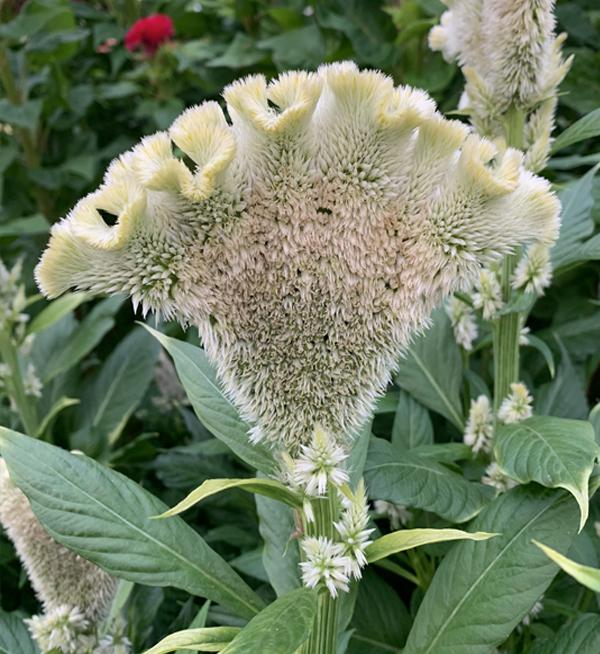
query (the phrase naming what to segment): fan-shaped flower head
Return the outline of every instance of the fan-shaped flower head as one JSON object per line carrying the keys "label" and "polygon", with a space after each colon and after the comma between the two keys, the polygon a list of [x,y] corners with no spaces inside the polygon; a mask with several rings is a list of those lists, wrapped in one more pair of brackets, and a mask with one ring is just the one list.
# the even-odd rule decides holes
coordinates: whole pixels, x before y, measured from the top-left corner
{"label": "fan-shaped flower head", "polygon": [[[431,310],[452,290],[469,287],[481,266],[528,241],[553,242],[558,229],[558,205],[546,182],[523,170],[521,153],[511,150],[499,154],[491,143],[475,136],[461,123],[443,119],[426,93],[406,87],[395,88],[391,79],[373,70],[360,72],[351,62],[322,67],[316,74],[291,71],[268,84],[262,76],[251,76],[228,87],[224,93],[231,125],[215,101],[186,110],[167,131],[151,136],[112,164],[100,189],[82,200],[64,220],[53,227],[51,241],[37,269],[37,280],[44,293],[53,298],[71,287],[99,292],[131,294],[134,304],[198,326],[205,347],[225,387],[246,420],[255,425],[253,436],[284,443],[293,450],[310,440],[316,423],[341,438],[354,434],[368,416],[412,334],[426,325]],[[172,142],[194,162],[192,171],[172,153]],[[115,226],[104,224],[100,209],[118,215]]]}
{"label": "fan-shaped flower head", "polygon": [[531,115],[527,128],[525,148],[529,151],[528,166],[535,171],[543,166],[549,146],[553,122],[557,88],[568,70],[571,62],[561,60],[561,46],[564,36],[555,37],[554,0],[444,0],[450,9],[442,15],[440,24],[431,30],[429,40],[431,49],[441,51],[447,61],[458,61],[467,80],[466,93],[460,105],[471,111],[473,121],[480,133],[492,136],[501,135],[499,118],[513,105]]}
{"label": "fan-shaped flower head", "polygon": [[[52,633],[61,635],[60,624],[66,629],[79,625],[85,631],[90,623],[94,624],[105,616],[116,591],[116,580],[98,567],[59,544],[47,533],[35,515],[27,498],[11,480],[4,460],[0,458],[0,521],[15,546],[16,551],[26,570],[32,586],[47,615],[37,617],[35,624],[50,638]],[[74,649],[79,653],[83,650]]]}

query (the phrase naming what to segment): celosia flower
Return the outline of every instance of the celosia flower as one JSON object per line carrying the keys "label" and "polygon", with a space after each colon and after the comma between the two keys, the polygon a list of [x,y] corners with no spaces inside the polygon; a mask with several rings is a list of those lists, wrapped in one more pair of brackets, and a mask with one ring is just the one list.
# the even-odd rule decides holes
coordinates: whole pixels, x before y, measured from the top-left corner
{"label": "celosia flower", "polygon": [[126,48],[131,51],[142,48],[147,55],[152,56],[160,46],[167,41],[173,38],[175,32],[172,20],[168,15],[158,13],[138,20],[133,24],[126,34],[124,41]]}
{"label": "celosia flower", "polygon": [[[153,135],[111,165],[100,189],[81,201],[66,219],[53,227],[50,244],[36,271],[39,286],[51,298],[72,287],[103,293],[129,293],[136,305],[198,326],[205,349],[227,391],[253,429],[254,439],[265,438],[294,450],[311,439],[315,424],[320,424],[339,439],[353,437],[370,413],[412,335],[425,326],[432,309],[454,290],[469,288],[480,268],[528,241],[554,242],[558,226],[558,204],[547,183],[522,169],[522,155],[512,149],[499,154],[493,144],[470,134],[466,125],[442,118],[427,94],[407,87],[394,87],[391,79],[375,71],[359,72],[351,62],[324,66],[317,73],[287,72],[268,85],[262,76],[247,77],[224,90],[232,126],[214,101],[189,109],[167,131]],[[194,162],[192,171],[172,154],[171,140]],[[118,216],[113,227],[104,223],[99,208]]]}
{"label": "celosia flower", "polygon": [[503,472],[496,462],[493,462],[487,466],[485,470],[485,475],[482,477],[481,482],[486,485],[493,487],[500,492],[504,492],[518,485],[517,483]]}
{"label": "celosia flower", "polygon": [[484,268],[480,273],[475,292],[472,297],[475,308],[482,309],[483,318],[486,320],[492,320],[496,318],[503,305],[501,287],[496,272]]}
{"label": "celosia flower", "polygon": [[539,244],[533,244],[527,251],[525,255],[521,258],[514,272],[512,284],[515,289],[522,289],[527,293],[534,293],[539,296],[543,295],[545,289],[550,286],[552,275],[552,267],[548,248]]}
{"label": "celosia flower", "polygon": [[406,525],[411,520],[413,516],[412,512],[403,505],[398,505],[382,500],[376,500],[374,503],[374,509],[376,514],[382,516],[386,516],[389,520],[392,530],[397,530]]}
{"label": "celosia flower", "polygon": [[25,288],[21,281],[22,262],[19,259],[9,271],[0,259],[0,332],[8,330],[14,325],[24,325],[30,317],[24,312],[26,304]]}
{"label": "celosia flower", "polygon": [[474,312],[469,305],[456,296],[452,296],[449,300],[447,306],[447,312],[452,324],[454,336],[456,341],[464,350],[469,351],[472,349],[473,343],[478,334],[478,328]]}
{"label": "celosia flower", "polygon": [[467,82],[462,107],[470,110],[472,120],[480,133],[490,136],[502,135],[501,117],[512,104],[529,115],[526,131],[527,166],[534,171],[544,167],[550,144],[550,135],[553,125],[557,88],[569,69],[570,61],[561,60],[561,46],[565,36],[555,37],[554,0],[444,0],[450,9],[442,15],[441,24],[431,29],[429,41],[431,49],[441,51],[447,61],[457,61],[462,68]]}
{"label": "celosia flower", "polygon": [[72,609],[77,609],[74,615],[82,614],[82,618],[94,623],[104,617],[113,599],[116,588],[116,580],[98,567],[53,540],[35,516],[27,498],[10,480],[5,462],[0,457],[0,522],[11,540],[31,582],[33,588],[47,615],[48,624],[53,624],[51,616],[62,615]]}
{"label": "celosia flower", "polygon": [[124,636],[117,636],[107,635],[101,639],[96,649],[94,649],[93,654],[129,654],[131,651],[131,644],[128,638]]}
{"label": "celosia flower", "polygon": [[337,597],[339,591],[349,592],[349,580],[348,571],[351,566],[351,561],[344,553],[344,549],[342,545],[324,537],[305,537],[301,543],[306,560],[301,562],[302,578],[305,585],[310,588],[315,588],[325,585],[333,598]]}
{"label": "celosia flower", "polygon": [[368,527],[369,520],[368,507],[364,482],[361,481],[355,493],[353,493],[347,506],[343,512],[340,521],[334,523],[343,547],[343,551],[349,560],[348,574],[356,579],[360,579],[362,575],[361,569],[367,565],[367,561],[364,551],[371,542],[368,537],[373,533],[374,529]]}
{"label": "celosia flower", "polygon": [[531,417],[532,413],[532,398],[528,391],[527,387],[521,383],[511,383],[511,391],[507,397],[503,400],[497,415],[498,419],[505,424],[509,424],[516,423]]}
{"label": "celosia flower", "polygon": [[294,479],[297,485],[309,496],[322,496],[326,494],[330,484],[336,488],[348,482],[348,475],[344,469],[340,467],[348,456],[341,447],[336,444],[333,438],[318,425],[314,431],[313,437],[310,445],[301,445],[301,455],[294,461]]}
{"label": "celosia flower", "polygon": [[42,394],[42,383],[36,372],[34,364],[30,362],[27,367],[25,374],[23,377],[23,383],[25,394],[34,397],[40,398]]}
{"label": "celosia flower", "polygon": [[34,616],[26,621],[33,638],[40,647],[42,654],[58,652],[62,654],[91,654],[96,642],[96,637],[91,631],[90,622],[79,608],[66,605],[56,607],[43,615]]}
{"label": "celosia flower", "polygon": [[522,625],[528,626],[543,612],[544,606],[541,597],[534,604],[522,620]]}
{"label": "celosia flower", "polygon": [[463,438],[464,442],[476,453],[482,451],[488,454],[491,450],[492,439],[494,430],[493,425],[493,415],[488,397],[484,395],[480,395],[476,400],[472,399],[468,419]]}

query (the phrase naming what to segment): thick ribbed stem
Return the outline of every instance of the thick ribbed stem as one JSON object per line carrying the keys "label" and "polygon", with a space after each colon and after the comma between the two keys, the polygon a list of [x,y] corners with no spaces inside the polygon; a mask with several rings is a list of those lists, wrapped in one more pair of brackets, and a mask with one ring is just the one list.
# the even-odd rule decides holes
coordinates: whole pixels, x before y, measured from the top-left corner
{"label": "thick ribbed stem", "polygon": [[[337,646],[340,598],[331,598],[329,591],[323,590],[319,593],[317,613],[314,628],[310,638],[304,647],[303,654],[336,654]],[[333,539],[335,534],[334,521],[337,517],[339,509],[335,491],[331,491],[328,497],[313,501],[315,519],[314,523],[307,524],[307,534],[314,536],[322,536]]]}
{"label": "thick ribbed stem", "polygon": [[[495,368],[494,373],[494,408],[496,413],[501,403],[510,391],[510,385],[518,381],[519,377],[519,346],[521,322],[521,316],[517,311],[502,316],[495,322],[493,339]],[[524,112],[513,106],[508,110],[505,120],[507,146],[522,149],[523,145],[525,118]],[[514,269],[517,263],[518,255],[508,255],[502,263],[501,277],[502,299],[505,304],[510,301],[511,293],[511,281]]]}

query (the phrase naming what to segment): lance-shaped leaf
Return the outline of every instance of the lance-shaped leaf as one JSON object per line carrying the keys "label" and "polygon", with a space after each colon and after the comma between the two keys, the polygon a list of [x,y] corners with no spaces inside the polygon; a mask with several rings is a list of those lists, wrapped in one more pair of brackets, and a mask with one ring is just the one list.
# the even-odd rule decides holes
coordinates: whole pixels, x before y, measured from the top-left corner
{"label": "lance-shaped leaf", "polygon": [[199,419],[218,439],[222,441],[238,456],[244,461],[265,474],[270,474],[275,470],[276,466],[273,456],[265,446],[251,444],[248,437],[249,426],[242,420],[236,408],[223,392],[212,367],[202,349],[187,343],[169,337],[145,325],[144,326],[156,338],[172,357],[181,382]]}
{"label": "lance-shaped leaf", "polygon": [[312,630],[317,606],[317,596],[315,592],[305,588],[300,588],[276,600],[248,623],[226,648],[222,650],[223,654],[295,654],[300,647],[309,637]]}
{"label": "lance-shaped leaf", "polygon": [[397,448],[385,440],[374,438],[372,440],[365,469],[365,479],[371,499],[380,499],[433,512],[448,520],[456,522],[464,522],[475,516],[491,498],[492,492],[490,488],[478,483],[470,482],[429,457],[424,457]]}
{"label": "lance-shaped leaf", "polygon": [[70,313],[81,304],[92,298],[91,294],[83,292],[75,292],[66,294],[48,304],[32,321],[27,330],[28,334],[39,332],[46,329],[65,316]]}
{"label": "lance-shaped leaf", "polygon": [[458,540],[464,540],[483,541],[498,535],[485,532],[467,532],[455,529],[435,529],[423,528],[402,530],[387,534],[377,539],[366,548],[365,552],[368,562],[372,563],[396,553],[424,545],[434,543]]}
{"label": "lance-shaped leaf", "polygon": [[220,652],[227,646],[240,631],[240,629],[235,627],[215,627],[209,628],[187,629],[170,634],[143,654],[166,654],[179,650],[184,650],[204,652]]}
{"label": "lance-shaped leaf", "polygon": [[564,571],[583,585],[597,593],[600,593],[600,569],[595,568],[577,563],[554,549],[534,540],[533,542],[555,563]]}
{"label": "lance-shaped leaf", "polygon": [[561,627],[554,637],[550,639],[536,639],[529,654],[597,654],[600,650],[600,615],[588,613],[578,616]]}
{"label": "lance-shaped leaf", "polygon": [[36,516],[54,539],[105,569],[112,575],[150,586],[173,586],[216,601],[242,617],[251,618],[263,607],[263,602],[234,571],[195,531],[179,518],[167,521],[150,520],[150,516],[164,512],[167,508],[164,503],[128,478],[84,456],[70,454],[62,449],[0,427],[0,451],[6,462],[12,479],[28,497]]}
{"label": "lance-shaped leaf", "polygon": [[496,459],[501,468],[512,478],[524,484],[534,481],[550,488],[563,488],[573,494],[580,507],[580,530],[587,520],[589,499],[588,484],[596,459],[600,453],[600,449],[595,441],[593,427],[589,422],[544,416],[535,416],[522,422],[500,427],[496,435],[494,450]]}
{"label": "lance-shaped leaf", "polygon": [[302,507],[302,499],[300,495],[276,480],[261,478],[243,478],[241,479],[209,479],[187,495],[180,503],[157,517],[164,518],[174,516],[185,511],[199,502],[211,496],[231,488],[239,488],[248,492],[262,495],[285,503],[293,507]]}
{"label": "lance-shaped leaf", "polygon": [[481,542],[462,541],[456,544],[444,558],[435,575],[420,606],[403,654],[488,654],[505,640],[547,588],[556,573],[556,568],[531,541],[535,537],[565,551],[569,548],[576,534],[577,521],[575,516],[576,502],[566,492],[532,487],[519,487],[501,495],[482,511],[472,524],[473,530],[500,533],[497,537]]}
{"label": "lance-shaped leaf", "polygon": [[38,654],[39,650],[34,643],[24,622],[22,617],[15,613],[6,613],[0,609],[0,654]]}

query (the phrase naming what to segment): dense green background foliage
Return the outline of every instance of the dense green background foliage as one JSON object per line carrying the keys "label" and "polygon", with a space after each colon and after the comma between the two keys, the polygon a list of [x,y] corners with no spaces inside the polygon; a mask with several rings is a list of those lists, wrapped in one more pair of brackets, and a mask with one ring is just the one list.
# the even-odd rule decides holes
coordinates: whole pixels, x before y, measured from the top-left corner
{"label": "dense green background foliage", "polygon": [[[238,77],[258,72],[270,76],[292,68],[316,68],[320,63],[351,58],[362,66],[382,69],[397,81],[427,89],[446,113],[456,108],[462,88],[461,72],[427,49],[426,35],[444,7],[438,0],[321,0],[204,0],[73,2],[65,0],[3,0],[0,9],[0,258],[8,265],[22,257],[28,295],[35,296],[32,269],[46,241],[50,225],[64,215],[80,197],[97,186],[109,161],[144,135],[167,127],[186,106],[218,97],[223,87]],[[116,299],[93,301],[82,294],[44,313],[46,302],[33,297],[29,331],[36,334],[30,356],[45,387],[36,409],[40,437],[68,449],[79,449],[133,479],[171,506],[205,479],[252,476],[248,460],[264,473],[273,465],[268,452],[248,448],[237,413],[222,396],[211,396],[210,369],[197,349],[193,329],[184,336],[176,325],[161,325],[161,330],[189,341],[190,349],[164,341],[189,395],[188,399],[167,356],[148,332],[136,325],[130,305]],[[529,320],[534,346],[523,349],[523,376],[535,393],[537,413],[584,420],[600,398],[600,236],[600,180],[589,169],[600,160],[600,11],[595,0],[558,2],[559,28],[569,33],[565,51],[576,54],[573,66],[562,87],[556,133],[594,110],[588,139],[561,148],[544,172],[562,193],[565,228],[553,255],[556,269],[554,286],[536,303]],[[492,380],[489,340],[470,358],[468,374],[463,375],[460,354],[442,315],[431,332],[415,344],[394,385],[380,403],[364,473],[373,497],[411,506],[410,527],[432,527],[467,521],[487,502],[489,488],[479,485],[480,465],[466,456],[460,433],[470,396],[479,394]],[[232,489],[193,508],[184,518],[203,539],[179,522],[183,536],[170,535],[198,554],[207,542],[245,579],[250,604],[297,587],[292,554],[280,564],[293,524],[287,507]],[[395,564],[371,569],[359,591],[347,651],[351,654],[385,654],[404,645],[414,616],[447,545],[435,545],[398,556]],[[513,601],[531,607],[537,587],[544,588],[556,569],[530,556],[528,532],[520,532],[511,540],[467,544],[445,560],[427,601],[433,602],[437,593],[464,591],[454,580],[452,565],[475,577],[497,549],[501,564],[492,573],[501,578],[518,562],[524,572],[517,600],[500,596],[494,609],[495,623],[510,622]],[[189,594],[209,582],[199,578],[195,587],[167,580],[174,588],[136,586],[126,608],[135,653],[173,631],[188,627],[203,603]],[[527,525],[543,522],[530,534],[556,548],[575,531],[577,510],[572,499],[530,488],[506,495],[500,507],[480,513],[474,527],[493,532],[508,516]],[[598,597],[561,574],[547,592],[542,613],[534,621],[517,626],[503,650],[529,653],[532,641],[547,638],[580,611],[598,613]],[[137,17],[157,11],[168,13],[174,20],[176,37],[151,59],[130,53],[123,46],[124,33]],[[0,533],[0,609],[35,613],[37,604],[9,540]],[[597,501],[570,553],[578,562],[597,567],[600,562],[600,540],[593,524],[600,519]],[[446,624],[440,613],[431,624],[418,618],[406,652],[418,651],[418,640]],[[221,606],[211,605],[207,624],[240,626],[245,623]],[[23,432],[23,426],[0,389],[0,424]],[[485,622],[475,606],[464,605],[459,620]],[[158,512],[163,503],[134,490],[140,503]],[[416,573],[417,586],[398,575],[397,563]],[[415,459],[429,477],[410,477]],[[573,623],[584,632],[591,619],[583,617]],[[565,532],[559,535],[549,515],[562,522]],[[390,530],[387,519],[376,521],[382,532]],[[426,381],[429,374],[440,382],[434,390]],[[388,477],[373,472],[385,462]],[[596,413],[596,439],[600,441],[600,415]],[[400,469],[405,485],[394,483]]]}

